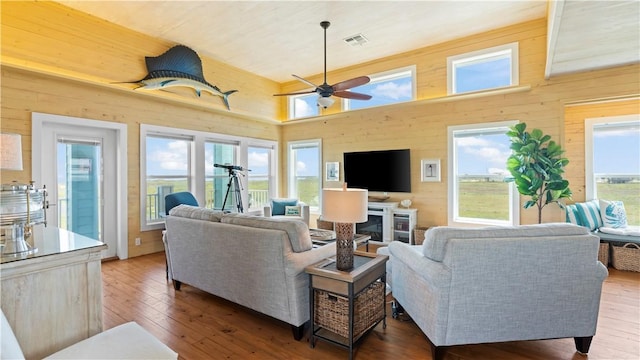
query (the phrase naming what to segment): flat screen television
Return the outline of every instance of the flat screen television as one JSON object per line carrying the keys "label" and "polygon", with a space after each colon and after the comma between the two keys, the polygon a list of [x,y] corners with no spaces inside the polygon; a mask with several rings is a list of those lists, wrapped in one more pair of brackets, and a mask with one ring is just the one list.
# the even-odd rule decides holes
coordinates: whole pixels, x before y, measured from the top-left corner
{"label": "flat screen television", "polygon": [[387,192],[411,192],[410,149],[399,149],[397,150],[366,151],[362,152],[350,152],[344,153],[344,171],[345,181],[349,188],[362,188],[370,191]]}

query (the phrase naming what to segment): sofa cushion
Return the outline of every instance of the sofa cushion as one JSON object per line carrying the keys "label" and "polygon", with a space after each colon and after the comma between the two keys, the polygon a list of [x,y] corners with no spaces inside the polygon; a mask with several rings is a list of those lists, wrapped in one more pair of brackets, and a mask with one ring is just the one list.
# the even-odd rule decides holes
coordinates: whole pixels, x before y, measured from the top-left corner
{"label": "sofa cushion", "polygon": [[181,204],[171,209],[169,215],[173,216],[203,220],[209,221],[220,222],[223,214],[223,212],[221,211],[195,206]]}
{"label": "sofa cushion", "polygon": [[602,219],[602,226],[610,228],[624,228],[628,225],[627,220],[626,212],[622,201],[610,201],[599,199],[600,214]]}
{"label": "sofa cushion", "polygon": [[638,238],[640,238],[640,226],[627,226],[623,228],[615,228],[603,226],[599,228],[599,232],[595,235],[602,236],[603,233],[606,234],[618,235],[623,236],[636,237],[635,241],[632,239],[625,239],[625,241],[632,242],[638,242]]}
{"label": "sofa cushion", "polygon": [[444,258],[448,241],[452,239],[485,239],[508,238],[526,238],[579,235],[589,234],[589,231],[584,227],[566,223],[549,223],[545,224],[513,226],[497,226],[478,228],[434,227],[429,228],[425,234],[425,239],[423,243],[423,255],[428,258],[435,261],[442,262]]}
{"label": "sofa cushion", "polygon": [[602,219],[600,215],[600,209],[598,200],[592,200],[587,202],[575,204],[577,208],[578,212],[579,218],[581,225],[586,227],[590,230],[593,231],[599,228],[602,224]]}
{"label": "sofa cushion", "polygon": [[271,214],[274,215],[285,215],[286,207],[287,206],[297,206],[298,204],[298,200],[296,199],[272,199],[271,202]]}
{"label": "sofa cushion", "polygon": [[313,246],[310,236],[308,227],[304,222],[290,218],[278,218],[268,217],[270,218],[233,213],[223,215],[221,222],[230,224],[269,229],[282,230],[286,232],[289,238],[293,252],[301,252],[311,250]]}

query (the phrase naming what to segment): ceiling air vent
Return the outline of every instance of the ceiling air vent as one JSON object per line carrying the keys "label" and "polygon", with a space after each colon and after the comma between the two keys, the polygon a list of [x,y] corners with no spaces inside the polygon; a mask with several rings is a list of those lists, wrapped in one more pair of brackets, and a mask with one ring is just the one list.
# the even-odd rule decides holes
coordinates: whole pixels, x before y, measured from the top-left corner
{"label": "ceiling air vent", "polygon": [[344,39],[343,38],[344,42],[352,46],[362,45],[368,42],[368,41],[365,36],[361,34],[356,34],[358,35],[351,36]]}

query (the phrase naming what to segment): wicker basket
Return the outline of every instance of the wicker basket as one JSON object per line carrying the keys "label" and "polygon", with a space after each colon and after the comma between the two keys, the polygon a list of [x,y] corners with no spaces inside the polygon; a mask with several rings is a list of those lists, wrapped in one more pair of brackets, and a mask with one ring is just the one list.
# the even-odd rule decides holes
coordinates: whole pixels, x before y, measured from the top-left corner
{"label": "wicker basket", "polygon": [[626,270],[631,271],[640,272],[640,246],[634,243],[627,243],[623,246],[612,246],[612,261],[614,269],[622,270]]}
{"label": "wicker basket", "polygon": [[426,231],[430,228],[426,227],[416,227],[414,230],[414,243],[415,245],[419,245],[423,244],[425,237],[425,235]]}
{"label": "wicker basket", "polygon": [[326,221],[319,218],[317,220],[317,227],[318,229],[329,230],[334,230],[334,223],[332,222]]}
{"label": "wicker basket", "polygon": [[609,260],[609,243],[603,242],[599,244],[598,260],[606,266],[608,266]]}
{"label": "wicker basket", "polygon": [[[349,305],[348,298],[340,296],[321,290],[315,290],[315,301],[314,322],[318,325],[335,333],[343,337],[348,338],[349,334]],[[354,341],[367,331],[371,326],[384,317],[385,296],[383,282],[377,281],[370,285],[364,290],[358,294],[354,302],[354,326],[353,324]]]}

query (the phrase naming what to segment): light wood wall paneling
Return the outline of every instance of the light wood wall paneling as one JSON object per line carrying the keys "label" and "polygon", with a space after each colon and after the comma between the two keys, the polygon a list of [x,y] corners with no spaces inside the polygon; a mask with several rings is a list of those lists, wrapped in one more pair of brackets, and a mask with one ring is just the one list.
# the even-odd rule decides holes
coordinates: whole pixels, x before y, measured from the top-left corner
{"label": "light wood wall paneling", "polygon": [[[2,12],[2,45],[4,61],[16,58],[22,64],[37,69],[52,69],[62,72],[76,74],[86,79],[98,79],[107,84],[139,80],[147,74],[144,56],[158,56],[176,44],[166,42],[127,29],[53,2],[4,2]],[[275,82],[204,56],[200,55],[205,79],[225,91],[236,89],[240,91],[230,96],[231,110],[243,113],[259,114],[277,120],[280,111],[278,103],[272,99],[272,94],[277,92],[279,85]],[[224,105],[219,97],[204,93],[201,99],[197,99],[193,91],[171,90],[198,100],[204,106],[224,110]],[[138,86],[133,84],[119,84],[124,89],[132,89]],[[151,95],[160,97],[168,95],[155,90]]]}
{"label": "light wood wall paneling", "polygon": [[[275,140],[279,139],[280,129],[276,125],[213,113],[199,107],[182,106],[178,103],[159,102],[151,97],[131,96],[125,92],[66,79],[62,79],[5,66],[1,68],[2,76],[1,110],[2,114],[1,131],[10,131],[22,134],[24,171],[2,171],[2,181],[18,180],[25,183],[32,179],[31,164],[31,112],[49,113],[98,120],[125,123],[128,131],[127,148],[129,195],[128,199],[129,257],[163,250],[160,231],[140,232],[139,207],[140,188],[139,183],[140,170],[139,137],[139,125],[143,123],[156,125]],[[134,246],[132,240],[137,237],[141,238],[141,246]]]}
{"label": "light wood wall paneling", "polygon": [[[319,134],[323,140],[323,161],[342,161],[342,152],[391,148],[410,148],[412,152],[412,194],[390,194],[393,201],[410,198],[418,211],[418,225],[443,225],[447,223],[447,126],[510,120],[517,120],[527,123],[529,128],[539,128],[558,142],[565,144],[574,139],[565,134],[565,104],[574,101],[604,97],[618,97],[637,93],[640,86],[640,65],[632,65],[584,73],[567,75],[549,80],[544,79],[545,45],[546,22],[541,20],[487,33],[405,54],[406,58],[416,56],[412,61],[418,64],[420,90],[428,82],[431,98],[410,103],[334,114],[316,121],[290,122],[283,126],[283,141],[304,139]],[[514,41],[520,41],[520,84],[530,88],[502,94],[489,93],[484,96],[437,98],[446,92],[446,56],[462,53]],[[419,164],[421,158],[439,158],[442,162],[442,183],[420,183]],[[548,206],[543,212],[543,221],[564,221],[564,212],[556,206]],[[521,209],[520,223],[537,223],[537,215],[535,211]],[[573,188],[584,187],[584,180],[576,177],[573,171],[567,173]],[[403,59],[394,64],[393,57],[385,59],[387,68],[395,68],[405,64]],[[577,164],[584,163],[584,151],[570,153]],[[420,78],[425,65],[435,71],[428,75],[429,79]],[[369,72],[369,67],[359,66],[360,74]],[[583,128],[576,132],[584,138]],[[584,178],[584,165],[580,169]],[[521,204],[527,199],[521,197]]]}
{"label": "light wood wall paneling", "polygon": [[[543,79],[546,57],[546,19],[540,19],[330,72],[328,76],[329,83],[415,64],[417,69],[418,101],[370,109],[341,112],[339,102],[323,113],[329,116],[301,121],[284,122],[281,127],[264,119],[283,120],[286,116],[286,98],[274,98],[271,94],[299,90],[305,86],[296,80],[280,84],[202,56],[206,79],[224,90],[234,88],[241,91],[230,97],[232,112],[221,110],[221,100],[204,94],[199,100],[186,89],[142,94],[131,90],[135,85],[122,84],[116,87],[109,82],[139,79],[145,75],[144,56],[158,56],[173,45],[114,25],[52,2],[2,2],[2,120],[0,130],[23,134],[24,172],[2,172],[2,177],[25,182],[31,180],[31,129],[30,113],[34,111],[126,123],[128,127],[129,238],[141,237],[142,246],[128,248],[130,256],[161,250],[160,231],[139,232],[139,124],[143,123],[246,136],[280,141],[280,194],[286,194],[286,141],[319,138],[323,139],[323,161],[342,161],[342,152],[372,149],[410,148],[412,152],[412,173],[413,194],[391,194],[394,201],[410,197],[419,212],[418,225],[446,225],[447,197],[447,126],[514,119],[525,122],[532,128],[540,128],[567,147],[573,165],[583,162],[585,153],[572,148],[583,134],[583,128],[565,125],[565,104],[604,98],[624,97],[640,93],[640,64]],[[446,57],[508,43],[519,41],[521,87],[482,95],[446,97]],[[439,158],[442,162],[442,183],[420,183],[419,164],[421,158]],[[567,168],[572,188],[584,186],[584,167],[577,169]],[[552,207],[544,212],[544,221],[563,221],[563,212]],[[521,210],[521,223],[536,223],[535,211]],[[615,102],[608,108],[597,107],[596,113],[617,113],[621,103]],[[312,75],[298,74],[316,83],[322,83],[322,73]]]}

